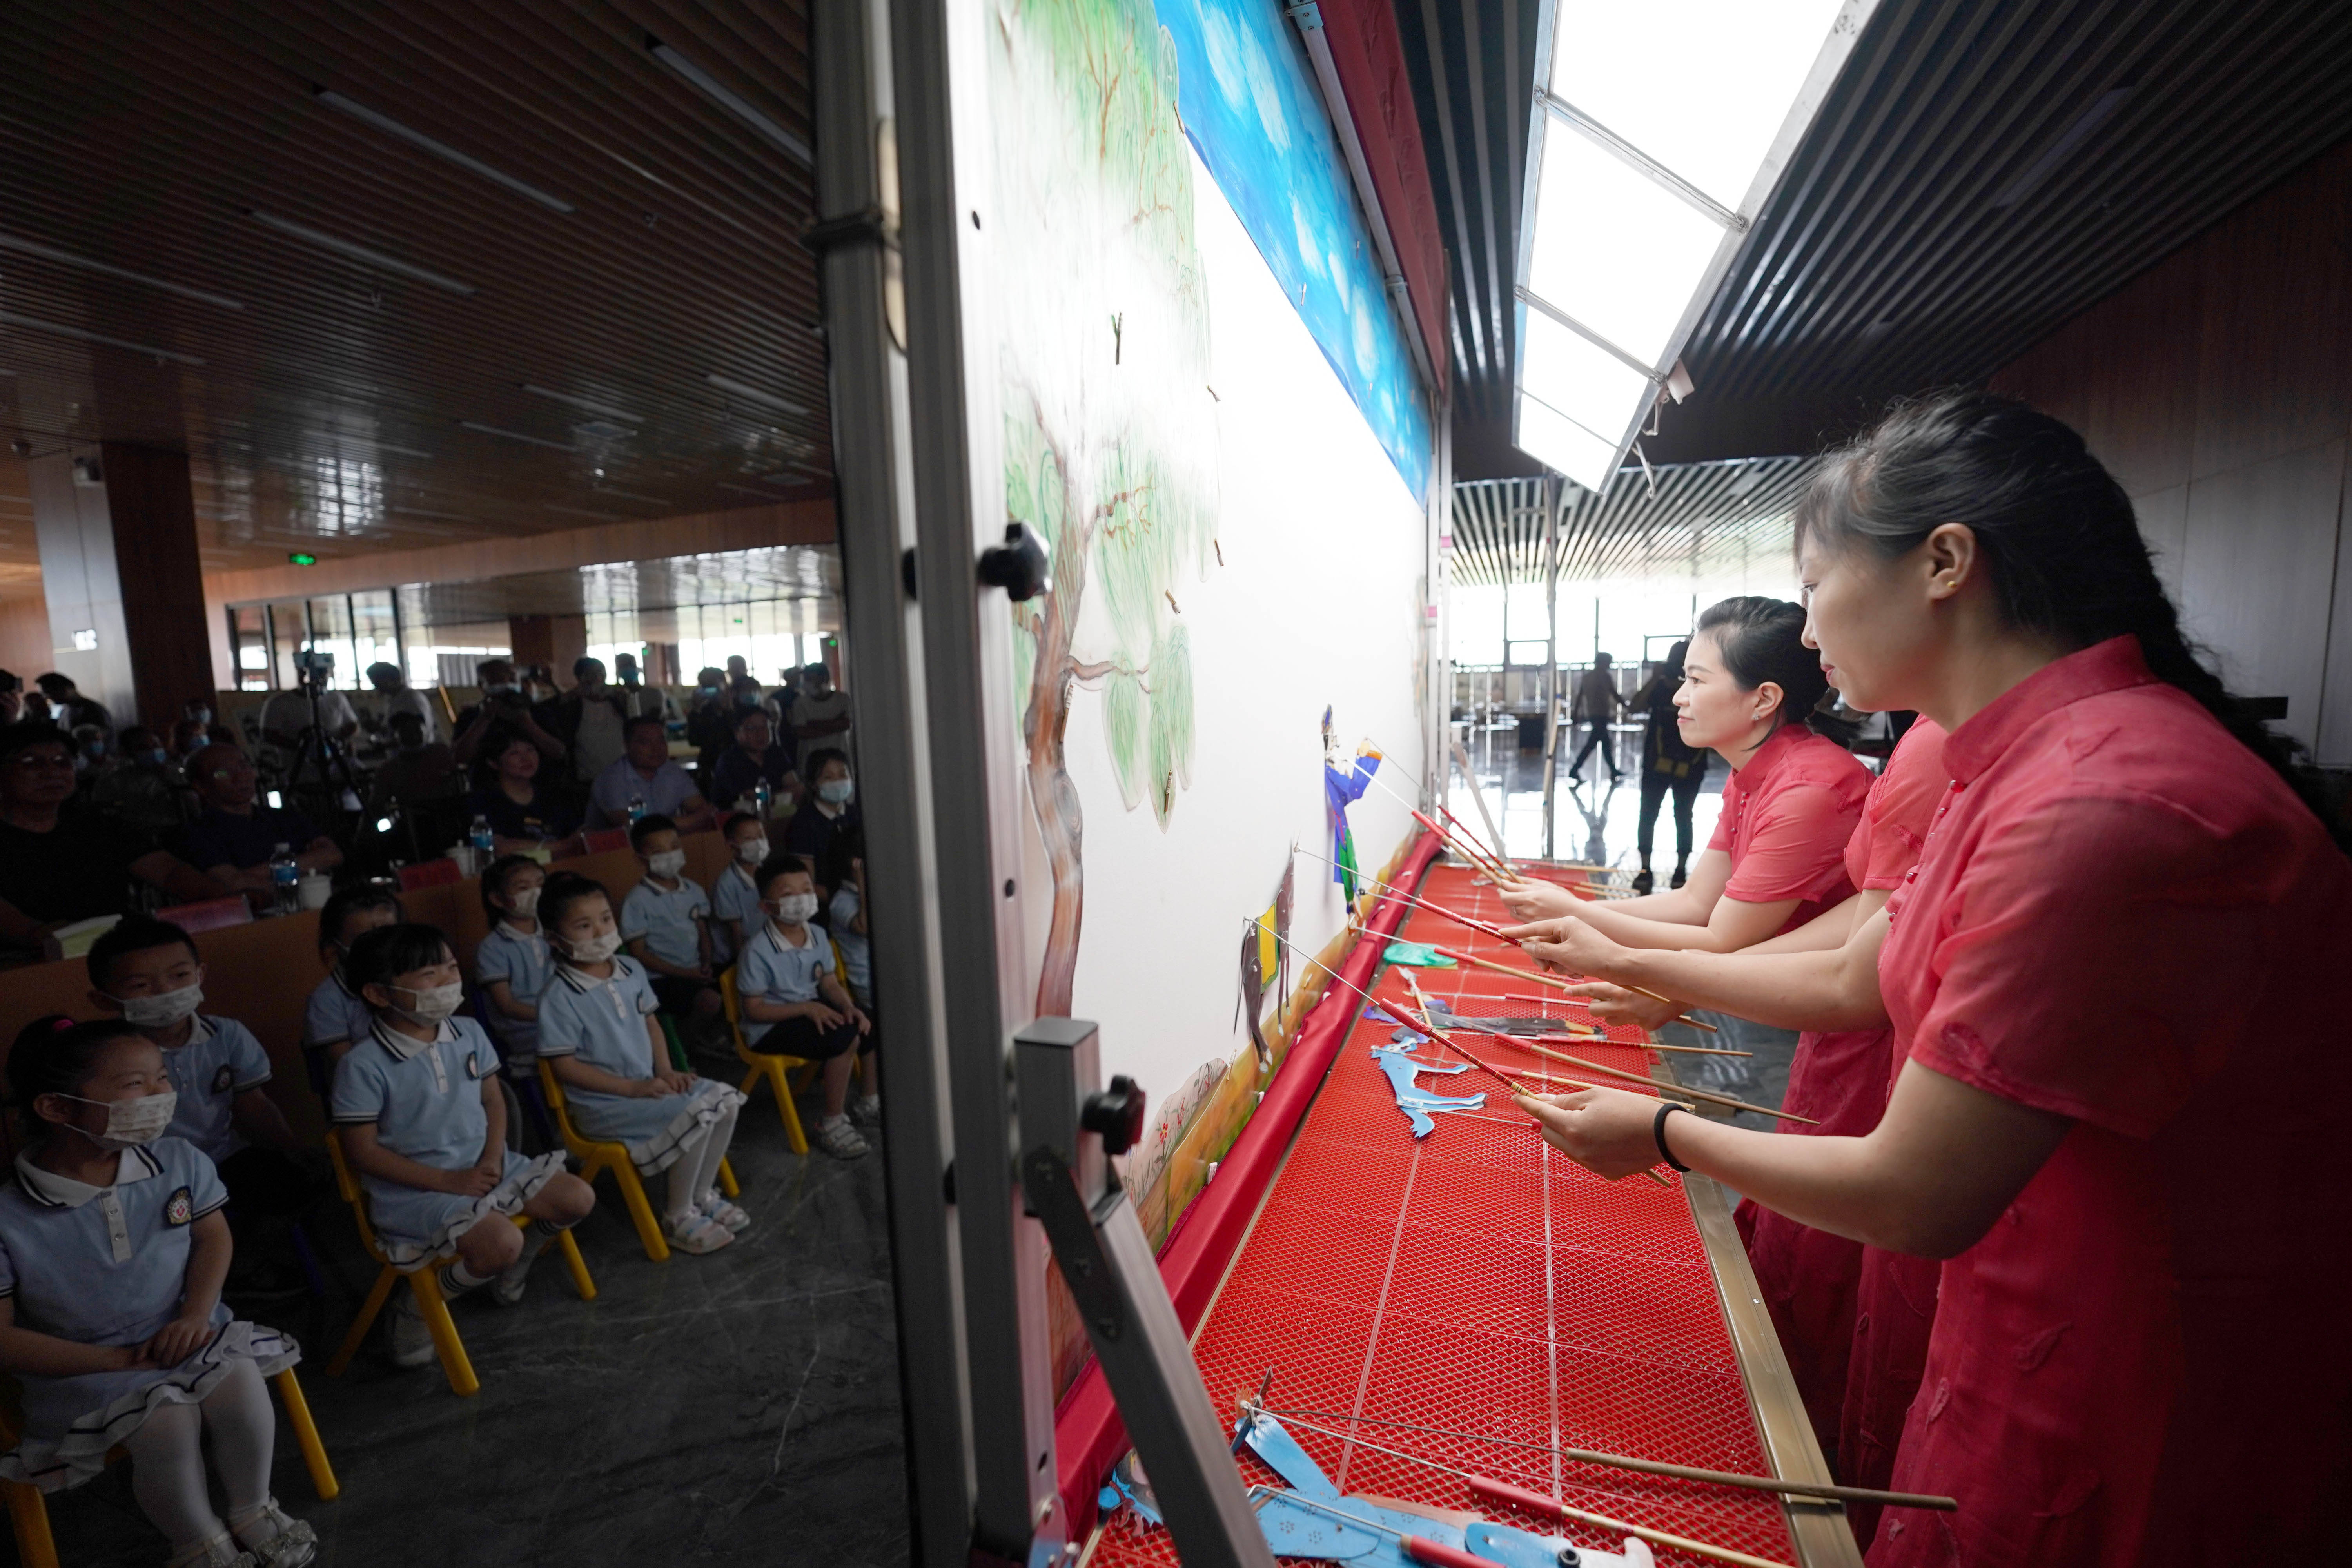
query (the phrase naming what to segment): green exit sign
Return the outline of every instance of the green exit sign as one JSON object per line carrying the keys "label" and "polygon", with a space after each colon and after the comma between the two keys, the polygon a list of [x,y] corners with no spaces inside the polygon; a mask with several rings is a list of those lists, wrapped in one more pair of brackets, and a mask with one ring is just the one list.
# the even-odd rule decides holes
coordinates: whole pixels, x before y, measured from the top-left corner
{"label": "green exit sign", "polygon": [[287,557],[290,563],[299,566],[311,566],[317,564],[319,559],[315,554],[299,552],[290,552]]}

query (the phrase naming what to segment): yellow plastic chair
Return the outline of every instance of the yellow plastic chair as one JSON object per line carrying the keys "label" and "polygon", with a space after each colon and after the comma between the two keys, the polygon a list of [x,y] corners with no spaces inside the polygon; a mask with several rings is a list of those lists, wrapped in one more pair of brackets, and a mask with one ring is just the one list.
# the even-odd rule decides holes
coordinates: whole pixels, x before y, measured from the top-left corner
{"label": "yellow plastic chair", "polygon": [[769,1086],[777,1102],[792,1151],[797,1155],[808,1154],[808,1142],[795,1104],[795,1087],[790,1076],[793,1069],[803,1069],[802,1088],[816,1071],[816,1065],[803,1058],[752,1048],[745,1032],[736,970],[731,965],[721,973],[720,981],[725,1016],[730,1025],[736,1053],[749,1069],[740,1088],[746,1096],[753,1096],[762,1081]]}
{"label": "yellow plastic chair", "polygon": [[[346,1161],[338,1134],[331,1129],[327,1143],[338,1188],[352,1206],[363,1247],[382,1266],[376,1280],[327,1371],[330,1375],[341,1375],[349,1366],[398,1281],[407,1280],[453,1392],[462,1397],[476,1394],[480,1385],[448,1310],[440,1276],[456,1258],[445,1258],[405,1270],[392,1263],[382,1250],[368,1216],[364,1194]],[[556,1241],[580,1298],[593,1301],[598,1293],[570,1228],[557,1232]],[[529,1218],[519,1215],[511,1217],[519,1227],[529,1226]]]}
{"label": "yellow plastic chair", "polygon": [[[581,1177],[592,1184],[601,1173],[611,1173],[649,1259],[657,1262],[668,1260],[670,1250],[643,1183],[623,1142],[593,1140],[581,1133],[570,1119],[564,1087],[546,1057],[541,1057],[537,1064],[543,1092],[567,1151],[582,1163]],[[740,1190],[729,1161],[722,1157],[718,1174],[720,1192],[731,1200]]]}
{"label": "yellow plastic chair", "polygon": [[[21,1568],[58,1568],[58,1560],[47,1516],[45,1495],[30,1482],[2,1482]],[[301,1451],[319,1500],[331,1500],[339,1495],[340,1486],[316,1429],[293,1367],[271,1376]],[[20,1391],[13,1380],[5,1380],[5,1408],[0,1408],[0,1448],[14,1448],[21,1436]],[[125,1449],[117,1445],[105,1458],[110,1464],[125,1458]]]}

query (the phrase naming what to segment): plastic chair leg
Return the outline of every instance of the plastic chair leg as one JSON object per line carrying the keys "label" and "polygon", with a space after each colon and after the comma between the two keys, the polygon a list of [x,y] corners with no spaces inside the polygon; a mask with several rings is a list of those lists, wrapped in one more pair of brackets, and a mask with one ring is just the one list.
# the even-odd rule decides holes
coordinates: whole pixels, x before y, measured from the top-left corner
{"label": "plastic chair leg", "polygon": [[717,1173],[718,1186],[723,1196],[731,1199],[740,1195],[740,1187],[729,1161],[723,1156]]}
{"label": "plastic chair leg", "polygon": [[58,1568],[58,1562],[42,1493],[32,1484],[10,1481],[0,1484],[5,1490],[20,1563],[26,1568]]}
{"label": "plastic chair leg", "polygon": [[399,1271],[387,1264],[381,1271],[368,1296],[364,1300],[342,1343],[326,1369],[329,1375],[341,1375],[350,1364],[399,1278]]}
{"label": "plastic chair leg", "polygon": [[339,1495],[340,1486],[315,1426],[309,1406],[292,1367],[273,1376],[289,1424],[292,1427],[320,1500],[331,1500]]}
{"label": "plastic chair leg", "polygon": [[409,1281],[453,1392],[462,1397],[477,1394],[480,1386],[439,1288],[437,1270],[423,1268],[409,1276]]}
{"label": "plastic chair leg", "polygon": [[667,1260],[670,1250],[648,1196],[635,1169],[625,1158],[610,1163],[630,1216],[648,1258],[656,1262]]}
{"label": "plastic chair leg", "polygon": [[568,1228],[558,1233],[557,1244],[562,1253],[565,1266],[582,1300],[596,1300],[597,1290],[572,1231]]}
{"label": "plastic chair leg", "polygon": [[791,1087],[790,1078],[779,1061],[772,1069],[778,1098],[790,1147],[796,1155],[806,1156],[809,1151],[809,1144],[797,1110],[796,1094]]}

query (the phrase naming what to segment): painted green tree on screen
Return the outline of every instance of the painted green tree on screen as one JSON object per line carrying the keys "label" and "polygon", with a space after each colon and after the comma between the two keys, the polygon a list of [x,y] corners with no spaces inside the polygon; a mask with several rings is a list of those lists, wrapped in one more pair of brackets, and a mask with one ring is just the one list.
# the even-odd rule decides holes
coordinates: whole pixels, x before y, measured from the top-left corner
{"label": "painted green tree on screen", "polygon": [[999,201],[997,305],[1005,405],[1004,464],[1007,516],[1034,527],[1052,551],[1052,592],[1012,609],[1030,797],[1053,876],[1054,902],[1035,1009],[1042,1015],[1067,1015],[1083,914],[1083,808],[1064,752],[1066,729],[1077,691],[1097,690],[1112,773],[1127,810],[1148,802],[1163,827],[1191,774],[1194,731],[1191,650],[1180,595],[1207,569],[1216,510],[1214,405],[1208,384],[1209,322],[1193,231],[1192,166],[1177,114],[1174,53],[1148,0],[996,0],[992,113],[995,120]]}

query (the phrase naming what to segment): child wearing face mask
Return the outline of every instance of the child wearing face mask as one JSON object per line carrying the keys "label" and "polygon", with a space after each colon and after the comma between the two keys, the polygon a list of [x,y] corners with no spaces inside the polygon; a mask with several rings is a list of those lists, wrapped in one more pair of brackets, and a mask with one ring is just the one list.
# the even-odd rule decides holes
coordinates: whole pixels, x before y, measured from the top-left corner
{"label": "child wearing face mask", "polygon": [[514,854],[495,860],[480,879],[480,895],[490,929],[475,952],[475,984],[487,999],[509,1072],[518,1074],[533,1073],[538,1048],[538,1002],[552,976],[554,962],[536,910],[547,872],[531,858]]}
{"label": "child wearing face mask", "polygon": [[877,1123],[880,1110],[872,1054],[871,1021],[835,978],[832,945],[811,923],[818,907],[814,878],[793,854],[774,856],[756,872],[767,919],[747,942],[736,970],[748,1040],[757,1049],[822,1063],[824,1110],[814,1142],[828,1153],[845,1160],[861,1157],[870,1147],[849,1121],[848,1090],[854,1065],[861,1069],[864,1093],[856,1104],[859,1121]]}
{"label": "child wearing face mask", "polygon": [[[445,1290],[457,1294],[488,1284],[498,1305],[519,1302],[532,1262],[561,1230],[579,1222],[594,1205],[591,1189],[566,1171],[562,1150],[527,1159],[508,1144],[506,1100],[497,1082],[497,1052],[478,1023],[457,1015],[463,990],[458,963],[438,930],[404,922],[373,931],[356,942],[347,963],[351,978],[375,1014],[370,1037],[355,1045],[338,1068],[330,1108],[335,1130],[365,1192],[371,1223],[387,1260],[407,1270],[455,1255],[441,1277]],[[436,1352],[411,1291],[392,1296],[388,1318],[394,1363],[405,1367],[430,1364]],[[533,1221],[526,1233],[507,1221],[518,1214]]]}
{"label": "child wearing face mask", "polygon": [[631,843],[646,875],[625,895],[620,913],[620,931],[628,953],[649,973],[652,988],[662,1007],[705,1034],[715,1032],[723,1009],[709,925],[712,901],[702,888],[684,876],[686,858],[674,820],[651,813],[631,826]]}
{"label": "child wearing face mask", "polygon": [[[210,1160],[185,1140],[163,1135],[173,1120],[175,1092],[163,1051],[128,1021],[82,1023],[53,1016],[34,1022],[15,1041],[6,1072],[33,1144],[16,1160],[16,1180],[0,1190],[0,1366],[23,1385],[23,1438],[0,1462],[0,1477],[55,1492],[95,1478],[118,1444],[132,1457],[131,1490],[142,1511],[172,1542],[171,1568],[301,1568],[317,1555],[314,1530],[287,1515],[269,1492],[275,1420],[263,1380],[299,1361],[299,1347],[276,1331],[234,1318],[218,1299],[234,1247],[223,1211],[229,1198]],[[228,1505],[226,1519],[215,1510],[206,1479],[207,1438],[213,1473]]]}
{"label": "child wearing face mask", "polygon": [[765,825],[756,814],[739,812],[728,816],[721,829],[730,851],[730,860],[710,886],[709,898],[715,963],[723,967],[743,951],[747,934],[755,931],[763,917],[753,873],[771,853]]}
{"label": "child wearing face mask", "polygon": [[320,961],[329,973],[313,990],[305,1009],[302,1046],[314,1092],[326,1099],[336,1061],[373,1029],[373,1015],[346,974],[346,959],[352,945],[368,931],[405,919],[400,900],[386,889],[361,885],[334,892],[321,910],[317,929]]}
{"label": "child wearing face mask", "polygon": [[272,1078],[271,1063],[255,1036],[241,1022],[201,1013],[205,971],[192,937],[177,925],[147,917],[130,916],[97,939],[86,958],[90,1003],[103,1013],[114,1015],[158,1047],[177,1100],[167,1132],[194,1145],[214,1163],[242,1218],[298,1214],[323,1193],[323,1184],[278,1108],[263,1088]]}
{"label": "child wearing face mask", "polygon": [[540,1005],[540,1058],[565,1088],[572,1121],[588,1137],[622,1142],[641,1178],[667,1177],[662,1225],[672,1246],[691,1255],[716,1251],[751,1223],[747,1213],[718,1194],[715,1182],[746,1096],[721,1083],[673,1068],[656,1012],[659,1006],[642,964],[618,954],[622,938],[606,889],[585,877],[561,873],[549,879],[540,896],[540,916],[559,963]]}

